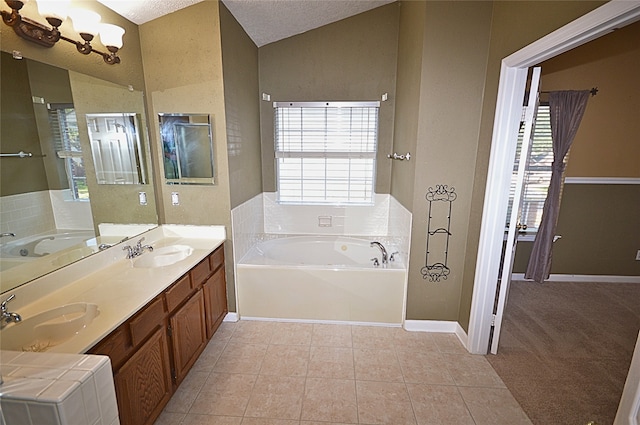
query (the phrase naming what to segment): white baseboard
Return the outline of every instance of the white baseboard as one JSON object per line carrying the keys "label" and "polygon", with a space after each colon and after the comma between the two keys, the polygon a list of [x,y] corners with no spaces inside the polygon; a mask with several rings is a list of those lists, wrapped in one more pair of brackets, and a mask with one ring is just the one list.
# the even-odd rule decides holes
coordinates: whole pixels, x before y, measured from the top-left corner
{"label": "white baseboard", "polygon": [[361,326],[395,327],[400,327],[403,326],[399,323],[366,322],[354,321],[327,320],[315,319],[302,319],[280,318],[257,317],[247,316],[242,316],[241,320],[246,321],[262,321],[298,323],[323,324],[348,325]]}
{"label": "white baseboard", "polygon": [[[614,283],[640,283],[640,276],[623,276],[601,275],[585,275],[563,274],[551,274],[547,281],[562,282],[591,282]],[[530,279],[524,279],[524,273],[514,273],[512,276],[512,280],[516,280],[533,281]]]}
{"label": "white baseboard", "polygon": [[465,348],[467,348],[467,342],[468,338],[467,334],[457,321],[443,321],[421,320],[405,320],[404,329],[408,331],[443,333],[452,333],[456,335]]}
{"label": "white baseboard", "polygon": [[239,319],[239,317],[237,313],[233,312],[229,312],[225,317],[223,320],[225,322],[237,322]]}

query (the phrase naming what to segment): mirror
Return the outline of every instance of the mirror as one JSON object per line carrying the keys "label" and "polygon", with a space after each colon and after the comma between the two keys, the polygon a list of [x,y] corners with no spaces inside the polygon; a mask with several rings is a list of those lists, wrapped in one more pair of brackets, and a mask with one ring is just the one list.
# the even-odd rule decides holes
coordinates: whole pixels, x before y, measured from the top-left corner
{"label": "mirror", "polygon": [[[7,52],[1,52],[0,135],[2,141],[0,162],[0,294],[119,242],[126,237],[132,237],[157,225],[156,205],[149,169],[151,162],[143,94],[130,87],[124,87],[93,77],[27,59],[15,60]],[[89,132],[93,119],[106,121],[127,137],[121,148],[110,152],[118,155],[122,163],[119,169],[106,160],[97,165],[94,159],[106,153],[94,151],[92,142],[98,136]],[[125,185],[116,174],[126,172]]]}
{"label": "mirror", "polygon": [[211,185],[215,183],[212,128],[209,115],[203,114],[159,114],[160,133],[162,141],[165,182],[169,184],[207,184]]}
{"label": "mirror", "polygon": [[141,154],[139,117],[134,113],[114,113],[110,114],[87,114],[87,124],[92,156],[98,184],[146,184],[146,172],[143,159]]}

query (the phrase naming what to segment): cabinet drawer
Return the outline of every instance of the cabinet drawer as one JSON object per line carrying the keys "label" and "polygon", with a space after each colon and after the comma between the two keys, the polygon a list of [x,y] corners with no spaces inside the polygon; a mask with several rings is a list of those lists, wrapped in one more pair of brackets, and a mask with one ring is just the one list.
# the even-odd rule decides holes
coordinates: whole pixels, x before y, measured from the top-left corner
{"label": "cabinet drawer", "polygon": [[188,274],[184,276],[168,289],[166,293],[166,298],[168,311],[171,312],[177,307],[185,300],[186,300],[192,291],[191,282],[190,276]]}
{"label": "cabinet drawer", "polygon": [[162,298],[160,297],[153,301],[142,311],[135,316],[129,323],[131,335],[131,339],[133,346],[137,346],[140,343],[152,332],[161,325],[164,315],[164,307]]}
{"label": "cabinet drawer", "polygon": [[220,246],[215,252],[211,254],[209,258],[211,271],[216,271],[219,267],[224,266],[224,247]]}
{"label": "cabinet drawer", "polygon": [[191,270],[192,287],[196,287],[202,284],[206,279],[209,275],[211,270],[210,269],[209,259],[207,257],[197,265]]}

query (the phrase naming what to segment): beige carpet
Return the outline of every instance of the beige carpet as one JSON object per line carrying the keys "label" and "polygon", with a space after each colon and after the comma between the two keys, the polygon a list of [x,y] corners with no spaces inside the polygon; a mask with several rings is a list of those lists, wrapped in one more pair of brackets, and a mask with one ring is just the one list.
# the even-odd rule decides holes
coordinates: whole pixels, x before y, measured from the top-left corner
{"label": "beige carpet", "polygon": [[552,282],[542,284],[514,281],[511,286],[508,302],[505,312],[498,354],[486,357],[535,425],[585,425],[591,420],[600,425],[612,424],[615,416],[640,326],[640,284]]}

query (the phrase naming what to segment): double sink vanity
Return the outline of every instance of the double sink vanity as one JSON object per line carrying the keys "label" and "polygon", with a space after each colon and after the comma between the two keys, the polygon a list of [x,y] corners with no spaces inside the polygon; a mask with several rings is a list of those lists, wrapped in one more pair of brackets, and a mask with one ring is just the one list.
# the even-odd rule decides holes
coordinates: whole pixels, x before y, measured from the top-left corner
{"label": "double sink vanity", "polygon": [[[5,359],[25,358],[46,360],[58,353],[108,355],[112,369],[120,424],[152,424],[195,362],[227,313],[226,287],[223,244],[226,236],[224,226],[197,226],[163,225],[136,238],[125,241],[97,254],[52,273],[3,295],[2,300],[15,295],[6,306],[8,311],[19,314],[22,321],[6,325],[0,334],[0,364],[5,382],[15,382],[19,374]],[[126,251],[139,242],[147,248],[131,258]],[[2,402],[19,398],[2,388]]]}

